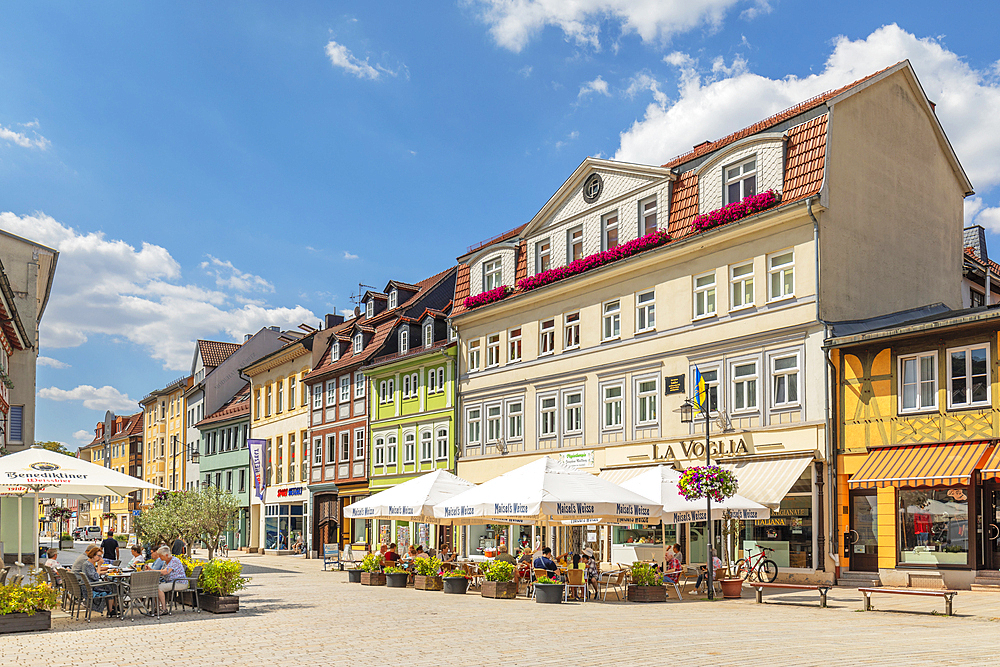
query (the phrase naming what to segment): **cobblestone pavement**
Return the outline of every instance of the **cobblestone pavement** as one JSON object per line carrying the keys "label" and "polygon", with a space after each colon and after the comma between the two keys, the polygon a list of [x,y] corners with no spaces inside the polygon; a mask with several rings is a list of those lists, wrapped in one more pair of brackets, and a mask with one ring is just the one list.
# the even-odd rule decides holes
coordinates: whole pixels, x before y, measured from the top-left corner
{"label": "cobblestone pavement", "polygon": [[182,611],[158,621],[142,618],[133,622],[97,617],[89,624],[55,612],[52,631],[0,637],[0,665],[62,666],[255,665],[275,663],[377,665],[586,665],[609,663],[624,665],[767,665],[974,665],[997,664],[995,638],[1000,627],[1000,594],[962,592],[955,600],[956,617],[944,617],[942,600],[896,596],[876,598],[877,612],[861,613],[860,593],[845,588],[831,592],[830,609],[819,609],[817,593],[766,595],[767,605],[757,605],[750,590],[741,601],[710,602],[694,599],[663,604],[601,603],[542,605],[526,600],[491,600],[472,592],[465,596],[348,584],[345,572],[323,572],[321,561],[245,555],[244,562],[253,579],[241,598],[241,612],[227,616]]}

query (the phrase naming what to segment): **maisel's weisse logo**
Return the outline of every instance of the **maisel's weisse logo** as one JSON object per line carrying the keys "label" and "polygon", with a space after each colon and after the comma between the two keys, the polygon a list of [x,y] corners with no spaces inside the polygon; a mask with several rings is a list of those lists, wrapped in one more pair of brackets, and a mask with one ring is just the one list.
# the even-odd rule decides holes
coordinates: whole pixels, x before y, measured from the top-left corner
{"label": "maisel's weisse logo", "polygon": [[43,471],[45,472],[59,470],[60,466],[56,464],[52,463],[44,462],[36,462],[29,465],[30,468],[37,471]]}

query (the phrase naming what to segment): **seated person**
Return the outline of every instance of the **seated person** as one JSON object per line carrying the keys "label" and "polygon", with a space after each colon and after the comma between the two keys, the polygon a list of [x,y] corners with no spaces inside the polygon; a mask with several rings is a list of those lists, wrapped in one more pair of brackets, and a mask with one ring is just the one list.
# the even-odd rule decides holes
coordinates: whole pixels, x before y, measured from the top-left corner
{"label": "seated person", "polygon": [[[695,589],[696,591],[700,589],[703,581],[707,582],[707,568],[704,564],[698,567],[699,573],[696,582]],[[713,561],[713,577],[714,579],[715,572],[723,567],[723,563],[717,556],[713,556],[712,563]]]}
{"label": "seated person", "polygon": [[557,576],[558,566],[551,558],[551,549],[548,547],[544,547],[540,556],[534,559],[533,566],[536,569],[541,569],[546,570],[547,574],[551,579],[556,580]]}
{"label": "seated person", "polygon": [[424,550],[422,545],[418,545],[416,548],[414,558],[429,558],[428,554]]}
{"label": "seated person", "polygon": [[678,583],[682,572],[682,566],[680,560],[668,549],[664,564],[665,568],[662,579],[665,585],[672,585]]}
{"label": "seated person", "polygon": [[50,570],[51,570],[55,577],[57,583],[61,585],[61,580],[56,572],[60,565],[56,559],[58,553],[57,549],[51,548],[46,551],[47,558],[42,565]]}
{"label": "seated person", "polygon": [[135,544],[130,547],[132,558],[127,562],[127,567],[136,570],[142,569],[145,563],[145,559],[143,555],[143,550],[141,546],[137,544]]}
{"label": "seated person", "polygon": [[291,549],[293,553],[298,554],[304,553],[305,547],[303,537],[300,533],[296,539]]}
{"label": "seated person", "polygon": [[166,611],[166,605],[165,592],[186,590],[189,584],[183,564],[171,551],[168,547],[164,546],[157,550],[156,555],[163,563],[161,570],[163,572],[158,594],[161,613]]}
{"label": "seated person", "polygon": [[441,547],[440,554],[440,560],[444,563],[453,563],[456,559],[456,555],[449,544],[445,544]]}
{"label": "seated person", "polygon": [[585,568],[585,581],[588,586],[593,586],[595,599],[598,594],[600,572],[598,560],[593,557],[593,551],[587,547],[584,551],[582,558]]}
{"label": "seated person", "polygon": [[395,563],[399,560],[399,556],[396,550],[397,546],[394,542],[388,545],[388,546],[383,555],[384,560],[387,565]]}
{"label": "seated person", "polygon": [[103,562],[103,556],[101,547],[94,543],[88,547],[83,556],[80,572],[89,580],[93,593],[94,609],[99,612],[103,611],[107,601],[109,616],[115,613],[115,606],[113,597],[115,593],[115,585],[101,580],[100,575],[107,573],[107,567]]}
{"label": "seated person", "polygon": [[496,561],[500,561],[505,562],[512,564],[517,564],[517,559],[509,553],[506,545],[501,545],[498,550],[498,554],[495,558]]}

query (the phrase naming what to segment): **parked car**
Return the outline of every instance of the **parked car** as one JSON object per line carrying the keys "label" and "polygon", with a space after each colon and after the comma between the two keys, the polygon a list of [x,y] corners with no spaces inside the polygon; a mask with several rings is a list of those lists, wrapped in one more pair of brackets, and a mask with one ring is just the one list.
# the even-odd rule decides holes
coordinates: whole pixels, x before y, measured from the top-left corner
{"label": "parked car", "polygon": [[74,534],[74,539],[87,541],[92,540],[96,540],[101,538],[101,530],[99,526],[86,526],[76,529],[80,531],[79,535]]}

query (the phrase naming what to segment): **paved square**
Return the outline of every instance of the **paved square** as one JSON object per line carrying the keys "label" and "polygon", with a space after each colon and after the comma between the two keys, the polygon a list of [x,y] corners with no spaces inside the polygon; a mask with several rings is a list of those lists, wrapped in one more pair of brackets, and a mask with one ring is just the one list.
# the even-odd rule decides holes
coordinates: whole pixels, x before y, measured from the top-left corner
{"label": "paved square", "polygon": [[995,665],[1000,595],[963,592],[956,598],[956,617],[943,617],[940,599],[875,598],[878,609],[901,611],[860,612],[860,593],[843,588],[831,592],[830,609],[820,609],[815,592],[766,596],[769,604],[757,605],[750,590],[741,601],[690,601],[648,605],[614,602],[541,605],[525,600],[486,600],[473,591],[465,596],[349,584],[345,572],[323,572],[321,561],[249,555],[242,560],[253,581],[241,598],[241,611],[233,616],[181,611],[159,621],[138,618],[134,623],[99,617],[91,623],[56,617],[51,632],[0,636],[0,665],[21,666],[228,665],[321,664],[380,665],[719,665],[740,664],[744,666],[914,664],[957,665]]}

